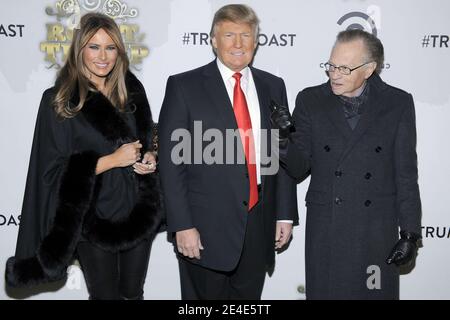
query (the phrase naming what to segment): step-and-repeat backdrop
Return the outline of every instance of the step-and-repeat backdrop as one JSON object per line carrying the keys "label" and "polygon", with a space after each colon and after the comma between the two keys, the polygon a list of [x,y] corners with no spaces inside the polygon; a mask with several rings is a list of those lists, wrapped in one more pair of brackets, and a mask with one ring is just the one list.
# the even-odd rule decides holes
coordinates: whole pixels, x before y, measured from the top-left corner
{"label": "step-and-repeat backdrop", "polygon": [[[331,47],[338,32],[347,28],[361,28],[378,36],[385,46],[386,56],[382,79],[413,94],[416,106],[418,141],[419,179],[423,210],[423,244],[413,270],[401,276],[401,299],[450,299],[448,268],[450,261],[450,207],[449,200],[450,166],[450,147],[446,137],[450,136],[450,21],[448,17],[450,2],[446,0],[415,1],[361,0],[331,0],[315,1],[277,0],[255,0],[245,2],[254,8],[261,20],[261,33],[254,65],[284,78],[292,111],[298,90],[327,81],[321,63],[327,61]],[[0,0],[0,221],[0,299],[10,299],[4,289],[4,271],[6,259],[14,253],[35,119],[42,92],[53,84],[57,70],[62,64],[70,43],[73,28],[82,14],[92,11],[101,11],[115,17],[121,28],[134,71],[144,84],[150,101],[154,118],[158,118],[168,76],[206,64],[214,58],[208,35],[214,11],[231,1],[207,0],[34,0]],[[305,215],[304,196],[309,180],[298,186],[300,225],[295,228],[293,240],[288,250],[278,255],[275,273],[267,279],[263,293],[263,299],[304,299],[304,243]],[[145,288],[145,299],[180,299],[177,260],[165,234],[159,234],[153,245]],[[80,268],[76,264],[70,268],[68,282],[59,290],[41,293],[30,299],[86,299],[88,295]]]}

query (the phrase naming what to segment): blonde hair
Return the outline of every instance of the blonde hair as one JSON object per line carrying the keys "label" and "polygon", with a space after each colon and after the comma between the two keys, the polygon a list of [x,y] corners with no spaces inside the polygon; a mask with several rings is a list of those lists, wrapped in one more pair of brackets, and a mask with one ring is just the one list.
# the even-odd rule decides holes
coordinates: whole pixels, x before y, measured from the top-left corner
{"label": "blonde hair", "polygon": [[[117,109],[124,110],[128,98],[125,80],[125,76],[129,66],[129,61],[118,25],[109,17],[100,13],[87,13],[81,19],[79,29],[74,29],[73,37],[66,62],[58,74],[56,82],[57,92],[54,101],[55,112],[61,117],[66,118],[73,117],[82,109],[87,97],[89,91],[97,91],[96,87],[89,79],[89,73],[83,59],[83,50],[91,38],[96,34],[98,30],[103,29],[111,38],[115,44],[117,49],[118,55],[115,65],[106,78],[105,82],[106,96]],[[79,100],[78,105],[72,107],[69,102],[75,90],[78,90]]]}
{"label": "blonde hair", "polygon": [[254,32],[255,41],[257,41],[259,33],[259,20],[256,14],[253,9],[246,5],[240,4],[229,4],[231,5],[226,5],[219,9],[215,14],[212,23],[210,33],[210,37],[212,38],[215,36],[217,25],[222,22],[227,21],[238,23],[244,23],[250,25]]}

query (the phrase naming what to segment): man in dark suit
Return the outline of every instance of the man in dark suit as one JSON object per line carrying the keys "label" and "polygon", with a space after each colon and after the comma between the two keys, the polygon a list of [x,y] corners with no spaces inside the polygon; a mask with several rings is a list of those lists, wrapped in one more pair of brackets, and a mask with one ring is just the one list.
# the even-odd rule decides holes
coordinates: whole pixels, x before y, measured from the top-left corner
{"label": "man in dark suit", "polygon": [[306,232],[306,299],[399,299],[399,270],[396,265],[406,264],[413,259],[421,231],[421,205],[418,184],[415,115],[413,99],[410,94],[384,83],[379,76],[383,63],[384,50],[380,41],[373,35],[360,30],[346,30],[338,35],[329,60],[325,65],[330,81],[319,86],[308,88],[298,94],[292,119],[287,108],[282,106],[276,108],[271,117],[274,126],[281,129],[281,157],[289,173],[300,180],[312,175],[306,198],[307,213]]}
{"label": "man in dark suit", "polygon": [[[263,129],[270,129],[270,104],[272,100],[282,104],[287,104],[286,90],[283,80],[268,73],[249,66],[253,58],[258,38],[258,18],[252,9],[243,5],[228,5],[216,11],[211,30],[212,45],[217,56],[216,60],[202,67],[169,78],[159,121],[159,158],[162,186],[164,193],[168,231],[175,234],[174,241],[178,253],[182,294],[182,299],[260,299],[267,269],[274,265],[274,251],[284,246],[291,237],[292,225],[298,221],[295,182],[281,169],[275,174],[265,174],[264,151],[270,152],[270,133],[265,143]],[[210,159],[204,158],[214,144],[216,151],[209,153]],[[230,147],[229,138],[230,131],[235,134]],[[278,166],[278,161],[272,161],[268,167]],[[176,139],[188,133],[181,142]],[[205,138],[215,132],[214,137]]]}

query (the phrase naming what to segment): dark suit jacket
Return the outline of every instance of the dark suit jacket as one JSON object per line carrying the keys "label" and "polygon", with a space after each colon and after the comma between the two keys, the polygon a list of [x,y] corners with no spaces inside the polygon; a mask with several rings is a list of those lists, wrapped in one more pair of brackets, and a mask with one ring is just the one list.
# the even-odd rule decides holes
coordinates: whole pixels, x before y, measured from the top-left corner
{"label": "dark suit jacket", "polygon": [[[298,95],[293,116],[297,128],[289,145],[285,161],[290,174],[301,180],[311,173],[311,180],[306,197],[307,214],[306,245],[306,276],[307,298],[335,299],[398,298],[398,271],[396,267],[386,265],[385,260],[398,239],[398,229],[421,233],[421,207],[418,183],[414,102],[411,95],[385,83],[375,73],[368,81],[370,88],[369,97],[356,128],[352,131],[345,118],[339,98],[332,93],[329,83],[303,90]],[[371,290],[367,289],[368,270],[369,266],[379,266],[381,271],[381,289]]]}
{"label": "dark suit jacket", "polygon": [[[246,164],[186,164],[175,165],[171,159],[171,151],[178,141],[170,141],[173,130],[182,128],[193,134],[195,121],[201,121],[203,131],[210,129],[220,130],[224,138],[227,129],[237,129],[234,113],[226,88],[215,60],[207,65],[169,78],[159,120],[159,165],[167,215],[168,232],[174,232],[194,227],[198,229],[204,249],[201,253],[201,259],[193,261],[203,266],[217,270],[229,271],[235,268],[239,260],[244,238],[248,213],[247,206],[249,195],[249,185]],[[295,183],[281,168],[277,175],[262,176],[262,210],[265,222],[264,237],[265,241],[261,244],[266,250],[268,266],[273,265],[274,258],[275,220],[280,219],[290,219],[298,222]],[[287,104],[285,85],[282,79],[260,70],[251,68],[259,99],[261,114],[261,128],[270,129],[270,115],[269,104],[271,99],[283,104]],[[202,139],[196,134],[189,145],[194,149],[194,140]],[[211,142],[200,142],[203,149]],[[242,148],[239,138],[237,147]],[[192,163],[195,158],[192,151]],[[224,147],[223,154],[227,155]]]}

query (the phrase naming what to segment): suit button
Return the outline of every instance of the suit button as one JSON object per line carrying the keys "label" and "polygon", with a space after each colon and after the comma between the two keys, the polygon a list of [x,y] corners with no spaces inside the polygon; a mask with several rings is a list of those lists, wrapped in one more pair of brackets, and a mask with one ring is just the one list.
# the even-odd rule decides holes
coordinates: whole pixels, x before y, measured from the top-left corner
{"label": "suit button", "polygon": [[248,202],[247,201],[243,201],[243,205],[246,206],[248,206]]}
{"label": "suit button", "polygon": [[377,146],[375,150],[378,154],[379,153],[382,151],[382,147],[378,146]]}
{"label": "suit button", "polygon": [[249,177],[249,174],[247,173],[246,172],[245,176],[248,180]]}
{"label": "suit button", "polygon": [[341,204],[343,200],[341,198],[337,197],[335,199],[335,203],[336,205],[340,205]]}
{"label": "suit button", "polygon": [[324,145],[324,149],[326,152],[330,152],[331,148],[327,145],[325,147]]}
{"label": "suit button", "polygon": [[366,200],[364,204],[367,208],[368,207],[371,205],[371,201],[370,200]]}
{"label": "suit button", "polygon": [[337,177],[341,177],[343,173],[341,172],[343,171],[335,171],[335,176]]}
{"label": "suit button", "polygon": [[366,177],[364,178],[368,180],[372,177],[371,173],[367,172],[369,173],[366,173],[364,177]]}

